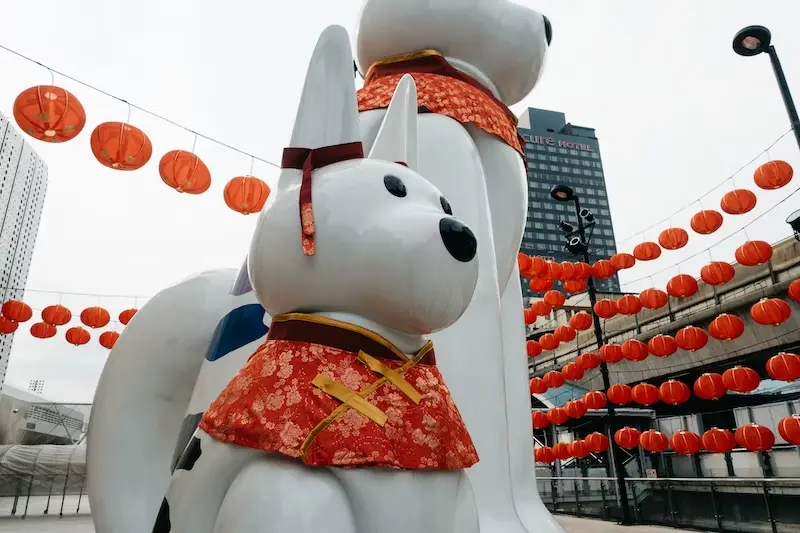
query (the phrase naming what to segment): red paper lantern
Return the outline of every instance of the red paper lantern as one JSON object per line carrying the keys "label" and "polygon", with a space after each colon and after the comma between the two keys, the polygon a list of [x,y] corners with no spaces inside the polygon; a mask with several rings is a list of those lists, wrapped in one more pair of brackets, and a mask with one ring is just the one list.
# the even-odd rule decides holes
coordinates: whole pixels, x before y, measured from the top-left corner
{"label": "red paper lantern", "polygon": [[531,308],[536,316],[549,316],[552,312],[552,307],[543,300],[537,300],[531,306]]}
{"label": "red paper lantern", "polygon": [[791,444],[800,445],[800,415],[794,414],[780,420],[778,427],[778,432],[784,440]]}
{"label": "red paper lantern", "polygon": [[586,413],[587,407],[583,400],[579,399],[569,400],[565,405],[564,408],[567,414],[571,418],[579,418],[583,417]]}
{"label": "red paper lantern", "polygon": [[563,276],[563,270],[560,263],[549,261],[544,264],[546,264],[546,269],[547,277],[552,280],[562,280]]}
{"label": "red paper lantern", "polygon": [[800,378],[800,356],[793,354],[782,352],[772,357],[767,361],[766,368],[768,375],[774,380],[790,382]]}
{"label": "red paper lantern", "polygon": [[585,371],[597,368],[601,365],[601,360],[597,354],[591,352],[587,352],[580,355],[576,358],[576,363]]}
{"label": "red paper lantern", "polygon": [[224,201],[229,208],[239,213],[246,215],[260,212],[268,199],[271,191],[269,186],[262,180],[253,176],[238,176],[233,178],[225,185],[223,193]]}
{"label": "red paper lantern", "polygon": [[541,411],[536,411],[532,413],[532,424],[533,428],[538,429],[544,429],[550,425],[550,421],[546,413]]}
{"label": "red paper lantern", "polygon": [[190,194],[201,194],[207,191],[211,184],[211,177],[210,172],[205,164],[198,156],[191,152],[183,150],[173,150],[164,154],[159,163],[159,173],[164,183],[178,192]]}
{"label": "red paper lantern", "polygon": [[629,404],[632,400],[632,388],[625,384],[617,384],[610,386],[606,393],[608,401],[616,405],[624,405]]}
{"label": "red paper lantern", "polygon": [[692,218],[690,224],[694,232],[703,235],[712,234],[720,228],[723,222],[723,218],[722,214],[714,210],[706,210],[696,213]]}
{"label": "red paper lantern", "polygon": [[762,325],[766,325],[777,326],[783,323],[791,317],[791,308],[786,302],[778,298],[764,298],[752,306],[750,310],[751,318],[756,322]]}
{"label": "red paper lantern", "polygon": [[572,294],[578,293],[586,290],[587,285],[586,281],[582,280],[568,280],[563,283],[564,290],[569,293]]}
{"label": "red paper lantern", "polygon": [[577,280],[577,271],[574,264],[570,262],[561,262],[560,264],[562,273],[561,274],[561,280],[564,281]]}
{"label": "red paper lantern", "polygon": [[725,429],[711,428],[703,434],[701,439],[703,447],[707,450],[713,453],[726,453],[732,451],[736,444],[734,435],[729,431]]}
{"label": "red paper lantern", "polygon": [[542,378],[536,377],[532,377],[529,382],[529,389],[531,394],[542,394],[548,390],[548,386]]}
{"label": "red paper lantern", "polygon": [[45,308],[41,314],[43,322],[56,326],[66,325],[72,318],[72,312],[67,308],[60,305],[52,305]]}
{"label": "red paper lantern", "polygon": [[568,380],[573,381],[577,381],[583,378],[584,374],[583,368],[579,366],[576,362],[570,362],[563,367],[561,371],[562,375]]}
{"label": "red paper lantern", "polygon": [[530,325],[536,322],[536,316],[535,314],[531,308],[527,308],[523,310],[523,316],[524,322],[526,325]]}
{"label": "red paper lantern", "polygon": [[661,249],[657,243],[648,241],[639,244],[634,248],[633,253],[634,257],[638,260],[645,261],[649,261],[657,259],[661,254]]}
{"label": "red paper lantern", "polygon": [[723,341],[731,341],[741,336],[744,332],[744,321],[735,315],[727,314],[721,314],[714,319],[710,324],[708,330],[709,334],[715,339]]}
{"label": "red paper lantern", "polygon": [[65,335],[67,342],[76,346],[83,345],[89,342],[91,336],[88,331],[81,327],[73,327],[68,329]]}
{"label": "red paper lantern", "polygon": [[9,319],[4,316],[0,316],[0,333],[5,335],[14,333],[18,329],[19,323],[15,321]]}
{"label": "red paper lantern", "polygon": [[532,258],[526,254],[519,252],[517,257],[518,261],[518,267],[520,275],[526,277],[530,277],[530,269],[532,265]]}
{"label": "red paper lantern", "polygon": [[681,349],[692,352],[702,349],[708,344],[708,334],[703,329],[693,326],[688,326],[681,329],[676,333],[675,340],[677,344]]}
{"label": "red paper lantern", "polygon": [[616,270],[622,270],[631,268],[635,265],[636,259],[632,254],[626,253],[618,253],[611,256],[609,260],[612,264]]}
{"label": "red paper lantern", "polygon": [[619,362],[623,358],[623,354],[621,346],[616,344],[608,344],[600,347],[598,353],[599,357],[603,362],[611,364]]}
{"label": "red paper lantern", "polygon": [[105,348],[111,350],[114,346],[120,336],[119,332],[111,331],[106,331],[100,335],[99,339],[99,343]]}
{"label": "red paper lantern", "polygon": [[698,292],[698,284],[695,278],[686,274],[679,274],[670,279],[666,288],[667,292],[672,296],[678,298],[683,298],[692,296]]}
{"label": "red paper lantern", "polygon": [[652,453],[660,453],[666,450],[669,444],[669,439],[661,432],[652,429],[644,432],[640,435],[640,445],[646,450]]}
{"label": "red paper lantern", "polygon": [[572,442],[570,446],[570,451],[572,456],[579,459],[584,458],[589,455],[590,451],[587,444],[584,440],[580,439]]}
{"label": "red paper lantern", "polygon": [[636,295],[626,295],[617,300],[616,305],[619,313],[627,316],[633,315],[641,311],[643,304]]}
{"label": "red paper lantern", "polygon": [[562,293],[556,290],[548,290],[543,296],[543,300],[549,305],[554,308],[562,306],[565,302],[566,298]]}
{"label": "red paper lantern", "polygon": [[533,256],[535,257],[531,257],[531,264],[528,270],[530,277],[535,278],[549,278],[550,270],[550,264],[542,258],[538,256]]}
{"label": "red paper lantern", "polygon": [[779,160],[773,160],[762,165],[754,172],[754,180],[757,186],[766,190],[772,190],[780,188],[784,186],[790,182],[793,176],[793,169],[789,163]]}
{"label": "red paper lantern", "polygon": [[735,250],[735,258],[741,265],[748,266],[757,266],[766,263],[771,259],[773,252],[771,245],[764,241],[748,241]]}
{"label": "red paper lantern", "polygon": [[131,308],[133,309],[128,309],[121,312],[118,317],[120,323],[126,326],[137,312],[139,310]]}
{"label": "red paper lantern", "polygon": [[683,228],[668,228],[660,233],[658,240],[660,246],[665,249],[670,250],[676,250],[684,247],[688,243],[689,235]]}
{"label": "red paper lantern", "polygon": [[627,449],[632,449],[638,447],[641,434],[638,429],[626,426],[616,431],[614,437],[615,442],[620,446]]}
{"label": "red paper lantern", "polygon": [[571,341],[575,339],[577,334],[575,329],[568,325],[564,325],[556,328],[554,332],[555,337],[561,342],[567,342]]}
{"label": "red paper lantern", "polygon": [[586,437],[585,440],[590,450],[594,453],[602,453],[608,451],[610,446],[610,442],[607,436],[601,433],[597,432],[593,432]]}
{"label": "red paper lantern", "polygon": [[60,143],[73,139],[82,131],[86,121],[86,113],[78,99],[70,92],[62,88],[49,85],[30,87],[19,94],[14,103],[13,108],[14,117],[21,130],[40,141],[55,143]]}
{"label": "red paper lantern", "polygon": [[542,349],[547,351],[551,351],[557,349],[560,344],[560,342],[557,337],[553,334],[543,334],[539,339],[539,343]]}
{"label": "red paper lantern", "polygon": [[139,129],[130,125],[117,122],[108,122],[98,125],[92,133],[90,139],[91,150],[97,161],[103,165],[116,170],[130,171],[142,168],[150,159],[152,155],[152,144],[147,135]]}
{"label": "red paper lantern", "polygon": [[754,452],[765,451],[771,449],[775,443],[775,435],[769,428],[756,424],[747,424],[736,429],[734,435],[736,441],[738,445]]}
{"label": "red paper lantern", "polygon": [[19,300],[8,300],[2,304],[2,316],[17,323],[22,323],[32,319],[33,312],[30,306],[24,302]]}
{"label": "red paper lantern", "polygon": [[555,455],[551,447],[546,446],[535,448],[534,453],[534,458],[536,462],[548,464],[553,463],[555,459]]}
{"label": "red paper lantern", "polygon": [[701,272],[701,278],[706,284],[714,286],[720,286],[732,280],[735,275],[735,270],[733,266],[726,262],[714,261],[702,267]]}
{"label": "red paper lantern", "polygon": [[593,308],[594,312],[598,317],[603,319],[607,319],[611,318],[617,314],[618,310],[615,301],[608,299],[601,299],[595,303]]}
{"label": "red paper lantern", "polygon": [[677,351],[677,344],[674,338],[668,335],[659,334],[652,338],[648,342],[648,349],[651,354],[658,357],[668,357]]}
{"label": "red paper lantern", "polygon": [[585,281],[592,276],[592,267],[588,263],[582,262],[576,262],[572,264],[574,264],[576,277],[578,280]]}
{"label": "red paper lantern", "polygon": [[787,290],[788,296],[792,299],[796,301],[800,301],[800,279],[795,279],[797,280],[792,281],[789,286]]}
{"label": "red paper lantern", "polygon": [[668,301],[668,297],[665,291],[654,288],[649,288],[641,292],[638,299],[643,307],[653,310],[664,307]]}
{"label": "red paper lantern", "polygon": [[754,370],[748,367],[738,366],[727,370],[722,375],[723,383],[728,390],[740,393],[748,393],[757,389],[760,384],[760,377]]}
{"label": "red paper lantern", "polygon": [[639,383],[632,388],[632,398],[634,402],[644,406],[649,406],[658,402],[660,398],[659,389],[654,385],[647,383]]}
{"label": "red paper lantern", "polygon": [[674,434],[670,437],[670,447],[677,453],[685,455],[692,455],[697,453],[701,450],[702,442],[700,436],[695,433],[683,430],[681,430]]}
{"label": "red paper lantern", "polygon": [[534,340],[527,340],[526,343],[526,347],[527,357],[532,358],[537,356],[542,353],[542,348],[538,342]]}
{"label": "red paper lantern", "polygon": [[56,327],[50,324],[43,322],[33,324],[30,328],[31,336],[42,339],[50,338],[56,335],[57,331]]}
{"label": "red paper lantern", "polygon": [[565,382],[565,378],[560,372],[556,371],[549,371],[542,377],[545,383],[549,389],[553,389],[561,387]]}
{"label": "red paper lantern", "polygon": [[101,307],[96,306],[84,309],[81,313],[80,318],[83,324],[92,328],[101,328],[107,325],[110,321],[110,315],[108,311]]}
{"label": "red paper lantern", "polygon": [[688,401],[691,395],[689,387],[685,383],[674,380],[668,380],[660,385],[658,392],[662,401],[670,405],[678,405],[687,401]]}
{"label": "red paper lantern", "polygon": [[532,292],[537,293],[541,293],[547,291],[551,289],[553,285],[553,280],[545,278],[531,278],[529,282],[529,287]]}
{"label": "red paper lantern", "polygon": [[752,191],[745,189],[736,189],[725,194],[721,200],[720,205],[722,210],[727,213],[733,215],[738,215],[746,213],[750,211],[756,206],[757,200],[756,196]]}
{"label": "red paper lantern", "polygon": [[570,317],[569,321],[569,325],[576,330],[583,331],[587,330],[593,326],[593,320],[591,315],[585,312],[581,311]]}
{"label": "red paper lantern", "polygon": [[605,394],[600,391],[588,391],[583,398],[584,403],[588,409],[597,410],[604,408],[607,404],[607,400]]}
{"label": "red paper lantern", "polygon": [[721,374],[715,373],[704,373],[696,380],[693,386],[694,394],[698,397],[705,400],[715,400],[719,399],[727,393],[727,388]]}
{"label": "red paper lantern", "polygon": [[609,260],[601,259],[593,264],[591,268],[591,272],[592,276],[598,279],[606,279],[611,277],[617,272],[613,265]]}
{"label": "red paper lantern", "polygon": [[562,425],[567,421],[569,417],[565,409],[561,407],[555,407],[547,410],[547,417],[550,422],[555,425]]}
{"label": "red paper lantern", "polygon": [[563,461],[568,459],[572,457],[570,448],[569,444],[560,442],[555,444],[552,448],[553,453],[556,458]]}
{"label": "red paper lantern", "polygon": [[622,354],[625,359],[636,362],[642,361],[648,357],[648,349],[646,344],[636,339],[627,339],[622,345]]}

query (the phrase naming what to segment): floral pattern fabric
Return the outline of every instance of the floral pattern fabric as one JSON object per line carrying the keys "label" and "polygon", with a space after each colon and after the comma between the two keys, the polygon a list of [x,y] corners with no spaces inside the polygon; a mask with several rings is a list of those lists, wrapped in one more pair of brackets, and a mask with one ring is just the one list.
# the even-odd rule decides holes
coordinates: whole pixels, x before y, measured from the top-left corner
{"label": "floral pattern fabric", "polygon": [[[342,403],[311,384],[318,373],[359,393],[382,377],[359,362],[355,353],[320,344],[282,340],[269,340],[260,347],[209,408],[200,423],[200,428],[215,439],[300,459],[308,465],[349,467],[360,466],[380,466],[407,469],[465,469],[478,461],[477,453],[458,410],[436,365],[417,363],[402,375],[423,397],[417,405],[388,381],[363,398],[387,414],[386,424],[382,427],[354,409],[348,408],[315,436],[304,451],[303,444],[317,426]],[[402,362],[388,359],[379,360],[396,371]]]}
{"label": "floral pattern fabric", "polygon": [[[508,116],[507,110],[481,90],[463,81],[441,74],[409,72],[416,83],[419,107],[433,113],[445,115],[465,124],[470,123],[482,130],[498,137],[524,156],[516,125]],[[387,108],[397,85],[404,74],[398,73],[373,79],[357,92],[357,98],[359,111]]]}

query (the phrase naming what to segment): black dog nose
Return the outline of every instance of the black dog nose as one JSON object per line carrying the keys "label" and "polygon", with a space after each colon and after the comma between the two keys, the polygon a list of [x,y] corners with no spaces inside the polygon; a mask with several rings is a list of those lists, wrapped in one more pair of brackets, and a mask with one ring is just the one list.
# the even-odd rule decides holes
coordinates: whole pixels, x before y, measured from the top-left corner
{"label": "black dog nose", "polygon": [[551,44],[552,38],[552,27],[551,23],[547,17],[543,15],[544,23],[545,25],[546,39],[548,46]]}
{"label": "black dog nose", "polygon": [[477,245],[476,239],[472,231],[464,224],[453,218],[442,218],[440,221],[440,233],[445,247],[452,257],[461,262],[468,262],[472,260],[476,253]]}

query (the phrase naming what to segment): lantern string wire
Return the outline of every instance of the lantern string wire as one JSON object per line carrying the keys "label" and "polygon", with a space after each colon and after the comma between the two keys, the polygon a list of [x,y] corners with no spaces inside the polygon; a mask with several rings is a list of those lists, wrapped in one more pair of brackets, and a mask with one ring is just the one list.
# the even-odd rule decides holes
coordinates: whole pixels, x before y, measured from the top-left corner
{"label": "lantern string wire", "polygon": [[673,217],[681,213],[691,206],[696,203],[702,206],[702,200],[710,195],[726,183],[733,180],[739,173],[756,161],[764,154],[768,154],[770,149],[776,145],[785,137],[794,130],[790,128],[765,149],[739,168],[731,175],[714,186],[705,193],[681,207],[666,217],[652,224],[643,230],[622,239],[617,240],[618,245],[629,241],[644,233],[644,231],[657,227],[668,221]]}
{"label": "lantern string wire", "polygon": [[280,168],[280,165],[257,156],[212,137],[195,131],[179,123],[160,114],[137,105],[86,82],[50,67],[17,51],[0,44],[0,49],[4,50],[18,57],[38,65],[50,71],[52,77],[54,73],[97,92],[121,102],[126,103],[129,107],[128,120],[130,120],[130,108],[134,108],[153,117],[168,123],[174,126],[190,132],[214,143],[243,155],[251,157],[276,168]]}

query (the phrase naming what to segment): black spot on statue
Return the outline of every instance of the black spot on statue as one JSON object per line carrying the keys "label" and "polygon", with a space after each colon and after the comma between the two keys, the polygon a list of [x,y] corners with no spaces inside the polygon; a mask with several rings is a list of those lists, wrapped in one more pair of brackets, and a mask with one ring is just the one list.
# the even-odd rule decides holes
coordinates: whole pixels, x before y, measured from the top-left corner
{"label": "black spot on statue", "polygon": [[155,523],[152,533],[170,533],[171,528],[170,514],[168,500],[164,498]]}
{"label": "black spot on statue", "polygon": [[197,437],[193,437],[188,446],[176,465],[176,470],[192,470],[192,469],[196,462],[200,457],[202,453],[200,441]]}
{"label": "black spot on statue", "polygon": [[171,462],[171,472],[174,472],[178,461],[186,450],[191,438],[195,433],[201,419],[202,419],[203,413],[196,413],[198,414],[187,415],[182,423],[176,445]]}

